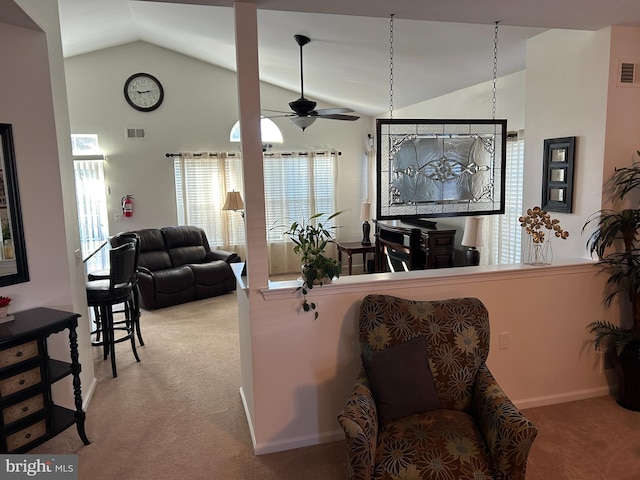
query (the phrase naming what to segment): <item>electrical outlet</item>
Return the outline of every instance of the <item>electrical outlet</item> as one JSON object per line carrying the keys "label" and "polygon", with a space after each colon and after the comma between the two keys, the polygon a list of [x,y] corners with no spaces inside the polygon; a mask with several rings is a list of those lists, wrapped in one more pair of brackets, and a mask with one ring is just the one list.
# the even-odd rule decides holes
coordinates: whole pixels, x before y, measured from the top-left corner
{"label": "electrical outlet", "polygon": [[75,251],[74,249],[74,254],[75,262],[76,266],[80,266],[82,263],[82,256],[81,251],[80,249],[76,249]]}
{"label": "electrical outlet", "polygon": [[123,218],[123,215],[121,213],[118,213],[114,214],[114,221],[117,222],[122,222]]}
{"label": "electrical outlet", "polygon": [[509,336],[509,332],[501,332],[499,335],[499,349],[505,349],[509,348],[509,342],[510,338]]}

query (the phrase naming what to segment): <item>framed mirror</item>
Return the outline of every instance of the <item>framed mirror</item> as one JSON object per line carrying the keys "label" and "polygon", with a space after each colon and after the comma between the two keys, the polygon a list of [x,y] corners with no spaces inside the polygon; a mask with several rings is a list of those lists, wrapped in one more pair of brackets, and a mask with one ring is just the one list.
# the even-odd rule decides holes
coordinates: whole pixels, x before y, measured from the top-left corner
{"label": "framed mirror", "polygon": [[565,212],[569,213],[572,212],[573,181],[575,144],[576,137],[565,137],[544,140],[542,208],[548,211]]}
{"label": "framed mirror", "polygon": [[0,243],[0,287],[29,281],[28,267],[24,237],[19,192],[16,171],[15,155],[11,124],[0,123]]}

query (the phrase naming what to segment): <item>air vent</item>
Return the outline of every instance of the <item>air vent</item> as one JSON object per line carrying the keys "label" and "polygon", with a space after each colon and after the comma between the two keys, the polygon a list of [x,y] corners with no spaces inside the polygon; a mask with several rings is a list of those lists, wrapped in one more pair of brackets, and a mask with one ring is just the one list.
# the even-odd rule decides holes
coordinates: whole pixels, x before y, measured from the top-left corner
{"label": "air vent", "polygon": [[619,63],[619,67],[618,71],[619,75],[618,80],[618,85],[628,87],[640,87],[640,61],[631,61],[621,60]]}
{"label": "air vent", "polygon": [[126,138],[129,139],[144,139],[145,137],[145,132],[144,128],[136,127],[127,127],[126,130]]}

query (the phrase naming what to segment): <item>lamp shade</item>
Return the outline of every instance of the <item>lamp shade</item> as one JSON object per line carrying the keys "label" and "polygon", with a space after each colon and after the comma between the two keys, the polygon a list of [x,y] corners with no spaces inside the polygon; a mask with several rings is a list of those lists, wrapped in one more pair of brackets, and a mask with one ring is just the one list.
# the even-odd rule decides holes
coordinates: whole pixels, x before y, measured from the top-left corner
{"label": "lamp shade", "polygon": [[240,192],[233,191],[227,192],[225,202],[221,210],[241,210],[244,208],[244,204],[240,194]]}
{"label": "lamp shade", "polygon": [[317,117],[313,116],[296,116],[290,118],[290,122],[304,131],[305,129],[314,123]]}
{"label": "lamp shade", "polygon": [[466,217],[465,221],[465,225],[463,237],[461,243],[462,246],[472,247],[474,248],[478,246],[479,220],[481,220],[477,217]]}
{"label": "lamp shade", "polygon": [[367,221],[371,218],[371,203],[367,201],[361,203],[361,207],[360,220]]}

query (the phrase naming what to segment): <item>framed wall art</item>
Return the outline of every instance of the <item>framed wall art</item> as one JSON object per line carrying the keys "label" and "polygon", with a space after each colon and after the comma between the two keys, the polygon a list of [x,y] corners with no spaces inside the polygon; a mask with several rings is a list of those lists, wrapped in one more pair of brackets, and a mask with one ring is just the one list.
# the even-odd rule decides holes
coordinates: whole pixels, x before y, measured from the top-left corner
{"label": "framed wall art", "polygon": [[576,137],[563,137],[563,138],[544,139],[543,175],[542,192],[542,209],[549,211],[572,213],[572,207],[574,167],[575,145]]}
{"label": "framed wall art", "polygon": [[482,120],[377,119],[376,129],[377,141],[377,219],[411,219],[498,214],[504,214],[506,150],[507,129],[506,120]]}

